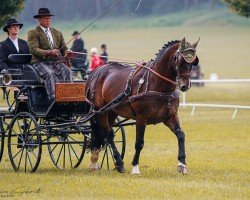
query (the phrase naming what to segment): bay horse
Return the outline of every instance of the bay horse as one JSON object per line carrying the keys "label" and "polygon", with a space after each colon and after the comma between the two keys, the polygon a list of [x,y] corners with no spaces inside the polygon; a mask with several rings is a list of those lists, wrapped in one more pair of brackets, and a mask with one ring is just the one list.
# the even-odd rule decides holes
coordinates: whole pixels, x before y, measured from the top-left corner
{"label": "bay horse", "polygon": [[[182,40],[171,41],[164,45],[157,55],[155,59],[145,63],[141,63],[134,67],[117,62],[109,63],[98,68],[91,73],[86,83],[86,97],[91,106],[92,111],[97,113],[93,118],[93,129],[94,135],[92,144],[92,148],[90,171],[98,171],[98,156],[104,140],[108,141],[112,148],[115,161],[115,165],[118,172],[125,172],[124,163],[113,141],[114,137],[112,126],[118,116],[128,119],[135,119],[136,129],[135,153],[132,163],[132,174],[140,174],[139,167],[139,157],[144,144],[144,133],[147,124],[154,124],[162,122],[175,134],[178,140],[178,148],[179,146],[178,157],[179,162],[177,169],[180,173],[187,173],[185,146],[185,136],[183,130],[181,129],[178,117],[179,97],[179,90],[185,92],[191,87],[190,76],[193,65],[198,65],[199,60],[196,54],[196,50],[199,40],[193,44],[187,43],[184,37]],[[104,110],[102,112],[96,112],[100,109]],[[101,109],[109,107],[108,109]]]}

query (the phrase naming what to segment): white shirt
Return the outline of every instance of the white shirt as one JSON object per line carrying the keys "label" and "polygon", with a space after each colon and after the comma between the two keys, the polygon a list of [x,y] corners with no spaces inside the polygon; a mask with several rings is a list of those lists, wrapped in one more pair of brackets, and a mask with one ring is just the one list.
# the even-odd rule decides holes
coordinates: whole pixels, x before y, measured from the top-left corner
{"label": "white shirt", "polygon": [[17,50],[17,52],[19,52],[18,39],[19,38],[14,39],[14,40],[9,37],[10,39],[13,43]]}
{"label": "white shirt", "polygon": [[51,33],[50,28],[45,28],[41,26],[40,26],[44,32],[46,36],[46,34],[45,30],[47,29],[48,30],[48,34],[50,38],[52,43],[54,44],[53,38]]}

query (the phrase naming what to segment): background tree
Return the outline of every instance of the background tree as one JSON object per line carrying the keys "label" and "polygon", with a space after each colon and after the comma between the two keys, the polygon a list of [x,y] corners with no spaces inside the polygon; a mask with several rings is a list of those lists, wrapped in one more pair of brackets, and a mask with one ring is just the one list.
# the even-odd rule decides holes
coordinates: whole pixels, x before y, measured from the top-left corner
{"label": "background tree", "polygon": [[1,0],[0,10],[0,28],[4,26],[5,25],[8,18],[15,16],[22,10],[24,6],[24,1],[26,0]]}
{"label": "background tree", "polygon": [[241,16],[247,17],[247,19],[250,15],[250,0],[223,0],[223,2],[224,2],[229,6],[231,10],[237,13]]}

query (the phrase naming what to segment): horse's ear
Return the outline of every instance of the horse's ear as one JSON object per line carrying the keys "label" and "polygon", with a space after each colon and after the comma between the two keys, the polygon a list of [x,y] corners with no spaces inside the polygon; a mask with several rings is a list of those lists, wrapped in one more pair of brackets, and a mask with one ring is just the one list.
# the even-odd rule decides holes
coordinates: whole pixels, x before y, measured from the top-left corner
{"label": "horse's ear", "polygon": [[198,40],[199,41],[197,41],[192,45],[194,49],[196,48],[200,40],[200,36]]}
{"label": "horse's ear", "polygon": [[185,37],[181,40],[180,48],[181,47],[180,49],[183,50],[185,49],[186,40]]}

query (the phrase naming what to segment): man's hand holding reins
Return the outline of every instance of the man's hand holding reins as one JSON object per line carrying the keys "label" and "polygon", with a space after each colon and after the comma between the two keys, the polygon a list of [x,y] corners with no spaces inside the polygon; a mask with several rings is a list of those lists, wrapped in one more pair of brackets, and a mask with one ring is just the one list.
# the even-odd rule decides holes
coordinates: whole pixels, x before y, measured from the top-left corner
{"label": "man's hand holding reins", "polygon": [[52,56],[50,57],[55,57],[55,58],[59,57],[60,53],[58,49],[54,49],[52,50],[46,50],[45,56],[47,57]]}
{"label": "man's hand holding reins", "polygon": [[69,58],[67,57],[72,57],[73,55],[73,51],[71,50],[66,50],[64,57]]}

